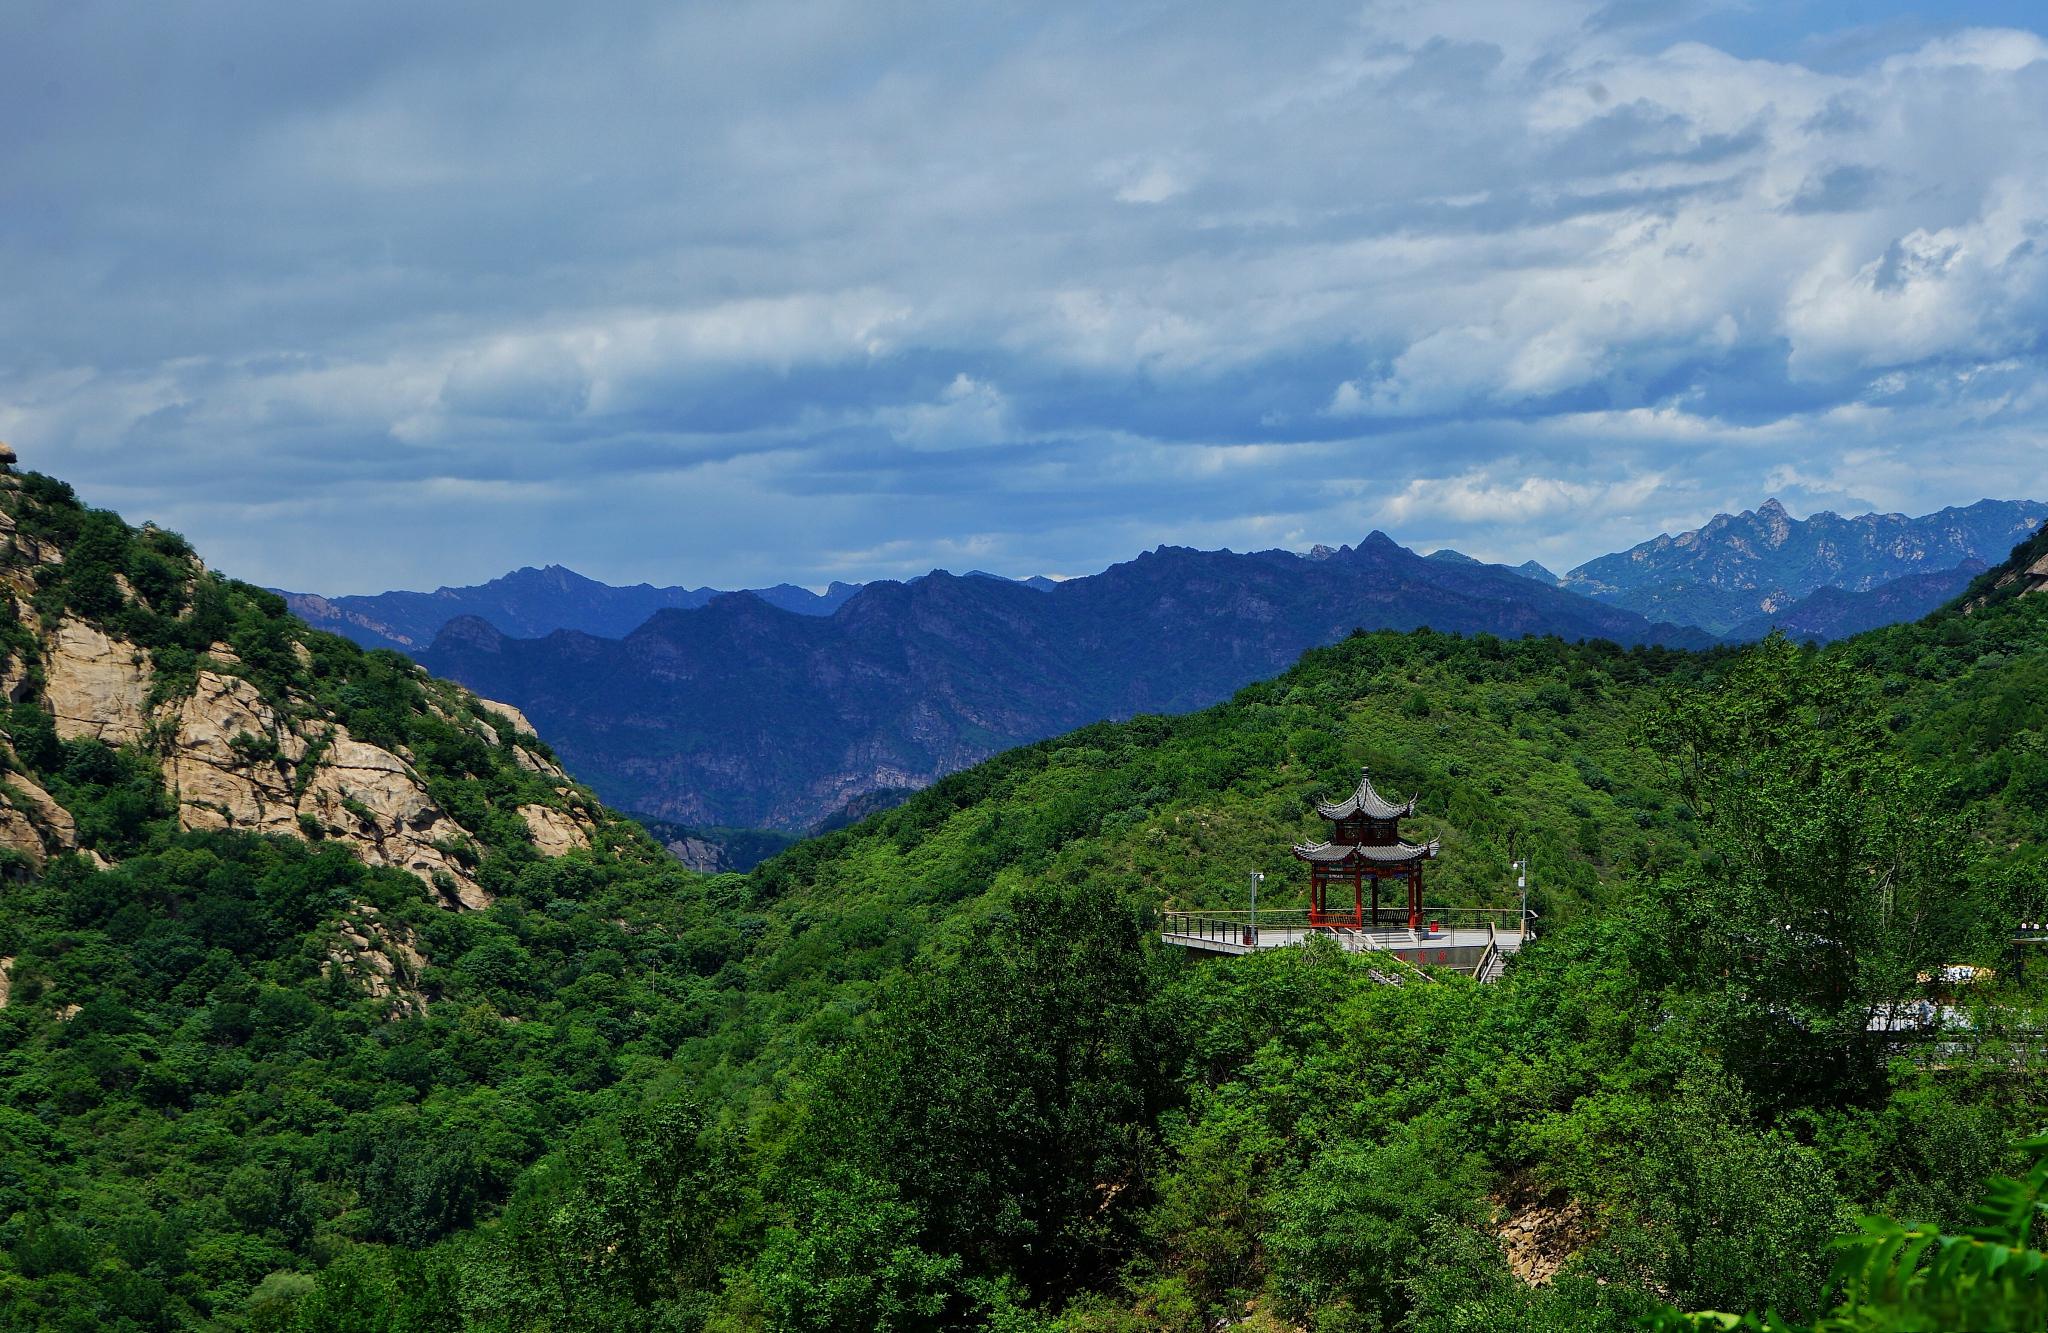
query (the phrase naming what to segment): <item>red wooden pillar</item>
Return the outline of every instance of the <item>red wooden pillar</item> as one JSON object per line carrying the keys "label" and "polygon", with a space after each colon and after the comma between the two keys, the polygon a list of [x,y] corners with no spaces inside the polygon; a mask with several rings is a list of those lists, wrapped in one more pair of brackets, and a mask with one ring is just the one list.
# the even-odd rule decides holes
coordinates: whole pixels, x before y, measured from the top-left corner
{"label": "red wooden pillar", "polygon": [[1364,882],[1364,873],[1361,867],[1354,866],[1352,876],[1354,891],[1354,910],[1352,920],[1352,925],[1362,925],[1364,918],[1363,890]]}
{"label": "red wooden pillar", "polygon": [[1418,929],[1421,923],[1421,880],[1418,868],[1411,868],[1407,875],[1409,928]]}

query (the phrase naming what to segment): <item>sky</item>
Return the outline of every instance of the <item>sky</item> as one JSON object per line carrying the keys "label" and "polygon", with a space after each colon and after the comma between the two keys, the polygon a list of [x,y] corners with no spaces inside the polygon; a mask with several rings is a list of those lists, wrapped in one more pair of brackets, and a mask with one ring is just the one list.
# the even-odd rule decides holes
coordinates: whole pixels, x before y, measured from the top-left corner
{"label": "sky", "polygon": [[1078,575],[1163,544],[1252,549],[1350,543],[1379,528],[1407,545],[1562,568],[1778,496],[1795,512],[1927,511],[1984,497],[2048,499],[2048,23],[2037,4],[1859,0],[1391,0],[1346,4],[764,2],[746,5],[377,0],[336,7],[196,0],[9,0],[0,17],[0,437],[93,502],[185,532],[217,568],[268,585],[338,594],[480,581],[522,564],[562,563],[607,581],[750,586],[912,576],[934,567]]}

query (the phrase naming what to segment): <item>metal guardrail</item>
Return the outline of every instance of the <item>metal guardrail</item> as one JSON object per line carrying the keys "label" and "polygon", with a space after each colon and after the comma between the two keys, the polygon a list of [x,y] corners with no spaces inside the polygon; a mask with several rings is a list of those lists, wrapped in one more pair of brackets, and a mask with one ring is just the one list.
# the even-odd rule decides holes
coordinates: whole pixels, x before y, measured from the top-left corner
{"label": "metal guardrail", "polygon": [[[1161,912],[1162,928],[1168,933],[1223,943],[1234,929],[1241,944],[1253,921],[1251,912],[1233,909],[1166,909]],[[1423,909],[1423,920],[1448,928],[1487,928],[1496,934],[1505,929],[1532,938],[1535,913],[1512,908],[1438,907]],[[1330,921],[1327,913],[1321,923],[1314,922],[1308,909],[1262,909],[1255,914],[1259,929],[1291,932],[1319,929],[1363,930],[1370,932],[1407,931],[1406,920],[1384,918],[1376,924],[1368,918],[1363,924]]]}
{"label": "metal guardrail", "polygon": [[1498,932],[1490,919],[1486,924],[1488,941],[1472,974],[1475,981],[1485,981],[1488,970],[1500,955]]}

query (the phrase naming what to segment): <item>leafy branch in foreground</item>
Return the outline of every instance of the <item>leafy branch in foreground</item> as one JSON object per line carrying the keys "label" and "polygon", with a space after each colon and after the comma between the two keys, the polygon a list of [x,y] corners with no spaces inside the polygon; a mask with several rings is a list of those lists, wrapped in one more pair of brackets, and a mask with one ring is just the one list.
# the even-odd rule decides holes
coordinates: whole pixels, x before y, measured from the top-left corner
{"label": "leafy branch in foreground", "polygon": [[2048,1330],[2048,1253],[2039,1248],[2037,1222],[2048,1209],[2048,1135],[2018,1145],[2035,1160],[2023,1178],[1992,1177],[1983,1200],[1972,1207],[1983,1223],[1951,1235],[1930,1224],[1909,1224],[1885,1217],[1864,1218],[1861,1234],[1842,1239],[1834,1276],[1841,1290],[1838,1307],[1809,1327],[1789,1324],[1774,1313],[1738,1315],[1714,1312],[1686,1315],[1668,1310],[1647,1322],[1652,1333],[1761,1330],[1765,1333],[1939,1333],[1950,1330],[2002,1333]]}

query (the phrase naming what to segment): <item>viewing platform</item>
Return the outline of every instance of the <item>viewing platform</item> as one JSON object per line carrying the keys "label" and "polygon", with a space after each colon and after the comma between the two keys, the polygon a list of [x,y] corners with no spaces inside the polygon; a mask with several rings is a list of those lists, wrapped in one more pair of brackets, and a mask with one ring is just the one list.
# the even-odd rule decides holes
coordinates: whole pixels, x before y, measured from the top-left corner
{"label": "viewing platform", "polygon": [[1472,976],[1484,983],[1497,980],[1509,957],[1533,936],[1532,922],[1517,909],[1437,908],[1423,910],[1423,925],[1413,930],[1405,922],[1355,925],[1313,924],[1310,910],[1259,910],[1254,928],[1250,911],[1163,911],[1161,941],[1207,955],[1236,955],[1303,944],[1317,937],[1327,938],[1347,952],[1380,953],[1409,968],[1440,967]]}

